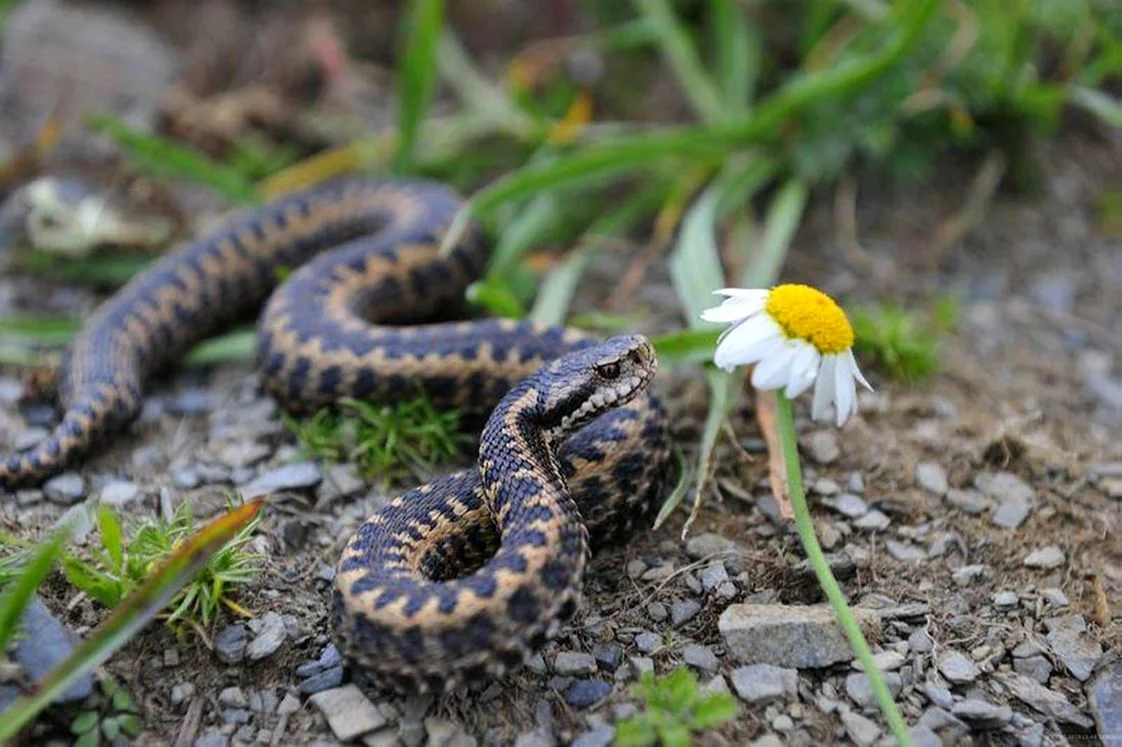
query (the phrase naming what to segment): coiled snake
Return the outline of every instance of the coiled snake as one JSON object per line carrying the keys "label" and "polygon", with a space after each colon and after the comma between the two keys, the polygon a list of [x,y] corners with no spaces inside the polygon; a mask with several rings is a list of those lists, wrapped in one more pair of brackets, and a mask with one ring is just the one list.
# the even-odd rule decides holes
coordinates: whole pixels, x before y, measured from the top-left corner
{"label": "coiled snake", "polygon": [[[43,480],[86,454],[104,436],[127,425],[140,411],[143,381],[174,363],[191,345],[267,303],[259,319],[257,359],[265,388],[291,411],[308,411],[347,397],[383,400],[412,396],[420,385],[437,405],[456,408],[469,418],[485,418],[478,467],[439,479],[399,497],[368,520],[348,542],[339,563],[332,607],[337,636],[349,660],[390,684],[439,690],[516,667],[553,635],[577,607],[587,550],[620,536],[645,515],[664,478],[669,450],[665,419],[657,402],[643,391],[657,367],[653,350],[642,336],[614,338],[603,344],[576,330],[500,319],[422,324],[458,305],[468,284],[481,273],[488,255],[474,226],[444,258],[437,249],[462,201],[448,187],[424,181],[341,180],[281,198],[164,257],[99,307],[76,337],[64,362],[59,388],[63,417],[48,438],[28,451],[0,459],[0,484],[9,489]],[[279,268],[298,268],[275,290]]]}

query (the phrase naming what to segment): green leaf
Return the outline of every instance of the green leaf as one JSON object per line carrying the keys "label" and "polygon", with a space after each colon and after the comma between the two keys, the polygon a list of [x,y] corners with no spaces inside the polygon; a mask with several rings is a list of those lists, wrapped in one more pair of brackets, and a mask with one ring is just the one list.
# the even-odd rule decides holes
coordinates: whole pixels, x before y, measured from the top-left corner
{"label": "green leaf", "polygon": [[688,747],[692,744],[691,740],[689,726],[679,723],[666,723],[661,726],[659,732],[662,747]]}
{"label": "green leaf", "polygon": [[185,364],[196,366],[204,366],[219,363],[252,360],[256,350],[256,333],[254,329],[249,328],[234,331],[205,341],[196,346],[186,357]]}
{"label": "green leaf", "polygon": [[704,363],[711,361],[716,343],[721,333],[714,329],[693,329],[668,333],[652,338],[661,365],[676,365]]}
{"label": "green leaf", "polygon": [[693,711],[692,727],[699,730],[715,728],[736,716],[738,707],[736,699],[730,693],[719,692],[708,695],[695,705]]}
{"label": "green leaf", "polygon": [[495,316],[518,319],[525,315],[525,311],[520,300],[501,280],[488,277],[484,280],[473,284],[468,288],[467,297],[469,301],[480,304],[486,308]]}
{"label": "green leaf", "polygon": [[697,697],[698,685],[695,677],[689,667],[681,666],[665,676],[661,682],[665,708],[678,715],[684,715],[694,703]]}
{"label": "green leaf", "polygon": [[1075,85],[1070,87],[1070,97],[1072,102],[1101,119],[1103,123],[1113,128],[1122,128],[1122,102],[1106,93],[1098,90]]}
{"label": "green leaf", "polygon": [[615,729],[615,738],[613,744],[619,747],[644,747],[655,744],[657,736],[654,726],[644,714],[638,714],[616,724]]}
{"label": "green leaf", "polygon": [[101,723],[101,730],[107,739],[111,742],[119,737],[121,732],[118,720],[114,717],[105,718]]}
{"label": "green leaf", "polygon": [[112,561],[114,570],[120,575],[124,570],[124,558],[122,532],[120,524],[113,510],[107,505],[99,503],[97,512],[99,528],[102,543]]}
{"label": "green leaf", "polygon": [[123,732],[131,737],[135,737],[139,735],[142,729],[142,724],[140,718],[135,714],[129,713],[118,716],[118,722]]}
{"label": "green leaf", "polygon": [[51,570],[62,551],[63,545],[69,533],[65,528],[51,535],[35,553],[0,597],[0,652],[6,651],[34,594]]}
{"label": "green leaf", "polygon": [[101,742],[100,732],[96,729],[92,729],[92,730],[85,732],[74,741],[73,747],[98,747]]}
{"label": "green leaf", "polygon": [[413,162],[414,150],[421,124],[434,92],[438,72],[437,52],[443,24],[444,0],[411,0],[405,11],[400,37],[401,62],[398,73],[397,88],[399,106],[398,111],[398,137],[396,158],[397,166],[400,171],[410,170]]}
{"label": "green leaf", "polygon": [[74,718],[70,725],[71,733],[78,735],[88,731],[96,726],[100,715],[95,711],[84,711]]}
{"label": "green leaf", "polygon": [[120,601],[124,590],[120,580],[101,571],[92,565],[75,556],[65,554],[61,559],[60,564],[66,578],[74,587],[82,591],[106,607],[115,607]]}

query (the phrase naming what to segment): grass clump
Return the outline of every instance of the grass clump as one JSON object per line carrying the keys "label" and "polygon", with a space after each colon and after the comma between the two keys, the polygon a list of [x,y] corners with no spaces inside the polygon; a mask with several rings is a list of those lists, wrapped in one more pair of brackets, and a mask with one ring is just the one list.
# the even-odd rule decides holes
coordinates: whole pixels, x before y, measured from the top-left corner
{"label": "grass clump", "polygon": [[702,693],[692,672],[687,667],[681,667],[662,677],[656,677],[648,671],[643,674],[640,683],[633,688],[634,694],[644,701],[645,709],[616,725],[616,745],[623,747],[637,747],[660,744],[666,747],[687,747],[693,742],[690,734],[718,727],[736,715],[737,705],[732,695],[726,692]]}
{"label": "grass clump", "polygon": [[954,328],[957,317],[957,309],[952,299],[944,299],[937,304],[926,319],[893,304],[880,303],[857,307],[850,311],[855,337],[855,348],[877,362],[891,378],[910,383],[916,383],[925,379],[939,368],[938,354],[942,337]]}
{"label": "grass clump", "polygon": [[[183,502],[169,520],[159,519],[143,521],[130,539],[126,539],[120,521],[112,509],[104,505],[98,506],[97,517],[101,546],[93,549],[87,559],[69,551],[60,559],[63,573],[72,585],[106,607],[113,608],[147,579],[155,568],[199,531],[188,503]],[[250,581],[260,568],[264,557],[246,548],[260,519],[255,518],[235,534],[167,604],[164,620],[169,624],[183,622],[196,627],[208,627],[223,605],[239,613],[245,612],[232,599],[233,589]]]}
{"label": "grass clump", "polygon": [[330,462],[353,461],[363,479],[381,479],[387,484],[409,478],[430,475],[439,465],[460,455],[471,438],[461,430],[459,412],[440,410],[421,392],[416,397],[393,403],[376,404],[350,399],[341,400],[339,410],[322,410],[307,418],[286,417],[285,421],[309,457]]}

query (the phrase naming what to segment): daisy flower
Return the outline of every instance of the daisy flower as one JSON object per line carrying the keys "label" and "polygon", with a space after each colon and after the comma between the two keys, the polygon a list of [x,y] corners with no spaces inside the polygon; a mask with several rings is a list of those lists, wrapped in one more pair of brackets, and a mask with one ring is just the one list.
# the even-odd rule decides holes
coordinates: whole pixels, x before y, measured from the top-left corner
{"label": "daisy flower", "polygon": [[812,417],[816,420],[827,419],[829,406],[834,405],[836,423],[839,428],[857,409],[856,382],[873,391],[860,371],[853,354],[854,334],[846,315],[833,299],[816,289],[805,285],[783,284],[769,290],[727,288],[713,292],[726,298],[721,305],[705,310],[700,316],[706,321],[732,324],[720,337],[714,356],[714,364],[730,372],[737,366],[756,364],[751,377],[752,385],[761,390],[783,389],[786,397],[791,400],[814,386]]}

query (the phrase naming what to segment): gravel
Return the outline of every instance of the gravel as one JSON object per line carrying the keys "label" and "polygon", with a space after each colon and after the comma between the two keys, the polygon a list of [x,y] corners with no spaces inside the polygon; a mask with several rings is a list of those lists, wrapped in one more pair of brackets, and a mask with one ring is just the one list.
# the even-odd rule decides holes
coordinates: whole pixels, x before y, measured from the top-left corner
{"label": "gravel", "polygon": [[971,659],[959,652],[952,649],[946,649],[938,655],[936,662],[939,670],[948,681],[957,684],[968,684],[977,679],[980,674],[979,669]]}
{"label": "gravel", "polygon": [[1093,721],[1072,704],[1060,693],[1050,689],[1034,679],[1022,675],[998,673],[995,677],[1014,697],[1042,714],[1059,722],[1069,724],[1083,728],[1091,728]]}
{"label": "gravel", "polygon": [[[720,615],[718,627],[732,660],[744,663],[766,663],[795,669],[828,667],[834,664],[851,661],[853,657],[848,641],[828,606],[804,606],[733,604]],[[855,608],[854,613],[867,636],[879,638],[880,616],[867,610]]]}
{"label": "gravel", "polygon": [[701,604],[695,600],[690,599],[677,601],[672,604],[670,614],[672,624],[676,627],[682,625],[695,617],[701,611]]}
{"label": "gravel", "polygon": [[695,643],[691,643],[683,647],[682,652],[683,661],[690,666],[708,672],[715,672],[719,667],[719,660],[709,647]]}
{"label": "gravel", "polygon": [[596,659],[592,654],[572,651],[564,651],[557,654],[553,662],[553,671],[559,675],[570,676],[586,675],[595,673],[598,668]]}
{"label": "gravel", "polygon": [[1052,650],[1072,676],[1081,681],[1088,680],[1102,654],[1102,646],[1088,635],[1086,622],[1082,615],[1066,615],[1045,620],[1045,624],[1048,629],[1047,640]]}
{"label": "gravel", "polygon": [[222,629],[214,638],[214,650],[219,660],[227,664],[237,664],[243,660],[247,645],[247,631],[244,624],[234,624]]}
{"label": "gravel", "polygon": [[371,703],[357,686],[352,684],[313,694],[309,700],[325,717],[332,731],[338,739],[345,742],[382,727],[388,722],[385,716]]}
{"label": "gravel", "polygon": [[589,707],[608,696],[612,690],[612,685],[606,681],[599,679],[583,679],[574,681],[565,692],[565,702],[573,707],[582,708]]}
{"label": "gravel", "polygon": [[730,673],[733,689],[742,700],[753,704],[765,702],[797,693],[798,675],[796,670],[765,664],[755,664],[735,669]]}
{"label": "gravel", "polygon": [[47,498],[51,501],[65,505],[77,503],[85,496],[86,484],[82,476],[75,472],[65,472],[48,480],[43,484],[42,489]]}
{"label": "gravel", "polygon": [[1054,569],[1062,566],[1065,561],[1065,556],[1062,550],[1058,546],[1050,545],[1035,551],[1028,555],[1024,560],[1024,565],[1031,568],[1044,569]]}
{"label": "gravel", "polygon": [[1110,739],[1122,734],[1122,662],[1115,662],[1101,672],[1095,679],[1088,690],[1088,707],[1093,717],[1098,733],[1104,744],[1109,744]]}
{"label": "gravel", "polygon": [[928,492],[941,497],[947,495],[949,488],[948,478],[944,468],[936,462],[918,462],[915,468],[915,481],[918,486]]}
{"label": "gravel", "polygon": [[274,611],[268,611],[262,616],[251,621],[248,625],[255,633],[255,637],[246,647],[245,652],[250,660],[259,660],[275,653],[283,643],[287,635],[287,631],[282,616]]}
{"label": "gravel", "polygon": [[318,465],[313,462],[301,462],[284,466],[278,469],[267,472],[254,479],[242,488],[241,492],[246,499],[254,498],[271,493],[292,490],[305,490],[313,488],[320,484],[322,480],[322,474]]}

